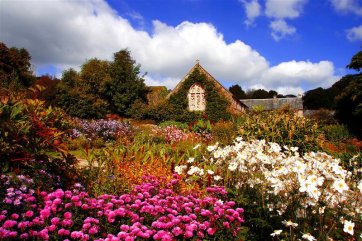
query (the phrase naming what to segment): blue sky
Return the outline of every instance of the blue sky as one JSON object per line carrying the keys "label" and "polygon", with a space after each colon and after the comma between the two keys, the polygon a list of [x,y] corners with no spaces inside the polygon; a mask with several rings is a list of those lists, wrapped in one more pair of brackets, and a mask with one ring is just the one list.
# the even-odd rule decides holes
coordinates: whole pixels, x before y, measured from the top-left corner
{"label": "blue sky", "polygon": [[24,47],[30,52],[36,73],[61,76],[62,71],[71,67],[77,69],[89,58],[111,59],[114,52],[127,47],[136,61],[141,64],[141,70],[147,72],[146,81],[147,85],[165,85],[172,89],[194,64],[196,59],[217,79],[227,87],[233,84],[240,84],[244,89],[257,88],[274,89],[283,94],[291,93],[296,94],[319,86],[328,87],[347,73],[355,73],[345,69],[352,56],[360,50],[362,45],[362,2],[357,0],[193,0],[66,0],[0,0],[0,40],[9,46]]}

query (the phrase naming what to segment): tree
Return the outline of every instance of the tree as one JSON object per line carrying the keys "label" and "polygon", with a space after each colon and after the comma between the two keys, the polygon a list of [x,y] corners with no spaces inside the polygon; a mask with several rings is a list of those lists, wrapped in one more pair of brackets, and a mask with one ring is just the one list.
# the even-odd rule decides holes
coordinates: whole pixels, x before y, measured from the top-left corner
{"label": "tree", "polygon": [[31,59],[30,55],[27,50],[23,48],[19,49],[14,47],[8,48],[4,43],[0,43],[0,86],[4,88],[11,88],[20,89],[25,87],[29,87],[36,79],[31,70],[31,65],[30,61]]}
{"label": "tree", "polygon": [[132,114],[131,112],[132,104],[137,101],[146,102],[148,90],[145,85],[142,77],[139,77],[140,71],[140,66],[135,64],[135,61],[132,59],[128,50],[122,50],[114,54],[114,60],[110,61],[100,60],[95,58],[87,61],[83,64],[79,73],[72,69],[65,71],[61,80],[58,86],[58,91],[57,102],[59,106],[63,108],[71,115],[83,118],[100,118],[109,113],[119,114],[125,116]]}
{"label": "tree", "polygon": [[359,51],[359,52],[355,54],[352,58],[350,63],[346,66],[347,68],[357,70],[355,71],[360,71],[361,68],[362,70],[362,51]]}
{"label": "tree", "polygon": [[122,50],[114,54],[114,61],[110,63],[110,69],[109,73],[111,78],[111,80],[108,84],[105,90],[105,95],[110,105],[111,111],[118,114],[123,115],[127,115],[132,105],[135,101],[147,102],[147,97],[148,89],[144,83],[144,79],[139,76],[140,72],[140,65],[136,65],[136,62],[132,59],[129,50]]}
{"label": "tree", "polygon": [[346,88],[344,88],[340,95],[335,98],[336,106],[336,112],[335,117],[341,122],[347,125],[350,130],[360,138],[362,138],[362,124],[361,126],[362,120],[362,73],[357,75],[351,76],[349,77],[354,79],[350,82]]}
{"label": "tree", "polygon": [[236,85],[232,85],[229,89],[229,90],[234,96],[235,97],[238,99],[246,99],[246,95],[244,90],[237,84]]}
{"label": "tree", "polygon": [[326,109],[334,109],[334,96],[329,93],[331,93],[328,88],[327,90],[320,87],[315,89],[307,91],[303,97],[303,103],[304,107],[311,110]]}

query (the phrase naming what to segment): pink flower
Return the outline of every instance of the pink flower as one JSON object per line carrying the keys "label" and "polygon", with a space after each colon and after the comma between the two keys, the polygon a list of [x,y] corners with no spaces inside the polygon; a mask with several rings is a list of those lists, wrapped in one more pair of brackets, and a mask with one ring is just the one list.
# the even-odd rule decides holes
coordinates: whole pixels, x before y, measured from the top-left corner
{"label": "pink flower", "polygon": [[68,212],[64,213],[64,218],[67,219],[71,219],[72,217],[72,213]]}
{"label": "pink flower", "polygon": [[90,232],[88,233],[92,235],[98,233],[98,228],[95,226],[94,226],[90,228],[88,232]]}
{"label": "pink flower", "polygon": [[207,231],[208,234],[212,236],[213,235],[215,234],[216,230],[215,228],[208,228]]}
{"label": "pink flower", "polygon": [[9,229],[15,226],[16,224],[17,226],[17,222],[13,220],[7,220],[3,223],[2,227],[6,229]]}
{"label": "pink flower", "polygon": [[17,219],[19,218],[19,215],[15,213],[14,212],[11,216],[11,218],[16,220]]}

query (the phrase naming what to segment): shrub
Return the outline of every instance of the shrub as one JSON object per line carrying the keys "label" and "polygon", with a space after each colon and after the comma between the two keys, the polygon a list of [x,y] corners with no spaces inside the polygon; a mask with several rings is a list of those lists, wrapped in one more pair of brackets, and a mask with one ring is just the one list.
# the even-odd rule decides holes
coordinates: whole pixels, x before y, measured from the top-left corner
{"label": "shrub", "polygon": [[299,151],[302,152],[310,151],[319,149],[318,144],[323,138],[322,132],[319,130],[318,125],[315,121],[302,117],[297,116],[294,112],[287,110],[276,110],[278,111],[263,112],[240,116],[237,121],[239,129],[239,133],[245,140],[260,139],[264,139],[268,142],[275,142],[283,146],[285,145],[290,146],[295,146],[299,147]]}
{"label": "shrub", "polygon": [[326,125],[321,128],[327,140],[333,142],[337,143],[346,141],[352,137],[349,132],[347,127],[344,125],[339,124],[336,124],[332,125]]}
{"label": "shrub", "polygon": [[[18,174],[25,174],[33,176],[40,180],[50,179],[41,183],[44,188],[53,183],[52,179],[58,179],[56,182],[66,185],[75,181],[77,177],[77,172],[75,167],[76,161],[73,156],[69,155],[65,145],[62,140],[65,136],[65,130],[69,124],[65,115],[60,109],[44,108],[44,102],[37,100],[9,100],[8,102],[0,103],[0,159],[1,157],[0,168],[3,173],[7,173],[14,172]],[[50,157],[48,153],[52,153],[54,157]]]}
{"label": "shrub", "polygon": [[238,132],[236,126],[230,121],[217,121],[212,127],[211,134],[214,140],[222,144],[227,145],[232,143],[233,141],[237,136]]}

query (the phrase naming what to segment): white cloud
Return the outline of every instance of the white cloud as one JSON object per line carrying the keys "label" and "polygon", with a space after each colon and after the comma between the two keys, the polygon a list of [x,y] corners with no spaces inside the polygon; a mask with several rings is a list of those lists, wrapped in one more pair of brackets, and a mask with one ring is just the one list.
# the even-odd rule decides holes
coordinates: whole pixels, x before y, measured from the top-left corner
{"label": "white cloud", "polygon": [[271,34],[274,40],[277,41],[278,41],[284,38],[289,35],[293,35],[296,31],[296,28],[287,24],[284,20],[282,20],[278,19],[280,20],[275,20],[270,23],[270,27],[272,31]]}
{"label": "white cloud", "polygon": [[279,19],[288,18],[292,19],[295,18],[299,17],[307,0],[266,0],[266,8],[265,12],[268,17]]}
{"label": "white cloud", "polygon": [[240,1],[244,6],[247,17],[247,18],[244,22],[247,26],[252,25],[253,25],[254,21],[261,13],[261,7],[258,1],[259,0],[240,0]]}
{"label": "white cloud", "polygon": [[[222,82],[237,83],[246,88],[257,84],[265,86],[270,89],[285,88],[299,88],[302,84],[312,88],[329,84],[333,76],[333,65],[328,62],[321,62],[317,63],[292,61],[271,67],[266,59],[251,47],[240,40],[230,43],[226,43],[222,35],[213,25],[206,23],[194,23],[186,21],[176,26],[171,26],[157,20],[153,22],[152,33],[134,29],[127,19],[121,17],[102,0],[80,1],[45,1],[22,1],[19,8],[19,1],[1,1],[0,15],[2,16],[0,39],[9,46],[23,47],[29,50],[34,64],[39,67],[50,64],[61,71],[70,67],[79,68],[85,60],[96,57],[102,59],[111,59],[114,52],[127,47],[131,52],[134,59],[141,64],[142,71],[147,72],[146,83],[150,85],[165,85],[172,89],[194,64],[196,59],[217,79]],[[275,28],[278,34],[285,34],[292,33],[291,27],[286,24]]]}
{"label": "white cloud", "polygon": [[347,36],[348,40],[353,41],[361,41],[362,39],[362,25],[360,25],[360,26],[349,29],[345,32],[347,32]]}
{"label": "white cloud", "polygon": [[332,4],[336,11],[343,13],[348,13],[350,12],[358,15],[362,15],[362,6],[359,0],[330,0],[330,1]]}
{"label": "white cloud", "polygon": [[314,87],[318,86],[325,87],[329,87],[333,83],[338,80],[339,76],[334,76],[334,66],[332,62],[328,61],[321,61],[317,63],[313,63],[309,61],[296,61],[292,60],[294,61],[284,62],[279,64],[268,69],[268,71],[264,72],[262,78],[262,82],[265,83],[266,87],[270,88],[273,86],[277,86],[277,88],[286,87],[291,87],[295,88],[303,86]]}

